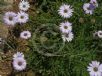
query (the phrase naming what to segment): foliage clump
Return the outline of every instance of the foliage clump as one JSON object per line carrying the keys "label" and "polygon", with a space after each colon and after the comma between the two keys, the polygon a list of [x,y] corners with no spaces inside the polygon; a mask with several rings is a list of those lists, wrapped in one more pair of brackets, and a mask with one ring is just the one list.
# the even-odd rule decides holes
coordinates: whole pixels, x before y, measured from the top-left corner
{"label": "foliage clump", "polygon": [[[5,44],[6,50],[14,51],[15,53],[15,50],[23,51],[25,54],[27,61],[28,66],[26,71],[31,70],[39,76],[89,76],[87,69],[88,63],[92,61],[93,60],[98,60],[102,61],[101,54],[101,50],[102,46],[101,44],[102,40],[97,38],[93,37],[93,33],[98,30],[101,30],[102,26],[101,19],[101,7],[102,5],[101,0],[99,0],[99,6],[95,11],[93,15],[88,15],[84,14],[84,12],[82,8],[83,4],[89,0],[83,1],[85,0],[77,0],[79,1],[71,0],[35,0],[30,2],[31,6],[31,7],[28,13],[30,17],[29,20],[30,21],[22,26],[18,26],[18,25],[13,28],[9,28],[9,32],[8,36],[5,41],[6,42]],[[72,5],[74,9],[74,13],[72,17],[69,19],[65,19],[67,20],[71,22],[72,22],[74,37],[73,41],[68,43],[64,43],[62,39],[60,34],[59,25],[64,19],[59,16],[57,11],[62,3],[64,3]],[[21,31],[23,31],[24,30],[30,30],[32,34],[32,36],[28,41],[20,39],[19,36]]]}

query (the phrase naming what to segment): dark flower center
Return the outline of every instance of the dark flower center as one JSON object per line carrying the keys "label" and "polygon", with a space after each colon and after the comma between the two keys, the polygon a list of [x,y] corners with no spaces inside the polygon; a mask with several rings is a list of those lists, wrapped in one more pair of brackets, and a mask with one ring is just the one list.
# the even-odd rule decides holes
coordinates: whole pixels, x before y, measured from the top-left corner
{"label": "dark flower center", "polygon": [[96,72],[99,70],[97,69],[99,68],[95,67],[92,69]]}
{"label": "dark flower center", "polygon": [[67,13],[69,11],[66,9],[65,8],[64,13]]}
{"label": "dark flower center", "polygon": [[18,64],[20,67],[22,64],[22,62],[19,61]]}
{"label": "dark flower center", "polygon": [[67,29],[68,27],[69,26],[64,26],[64,29]]}
{"label": "dark flower center", "polygon": [[24,16],[21,16],[21,19],[24,19]]}
{"label": "dark flower center", "polygon": [[24,36],[27,36],[27,33],[24,33]]}
{"label": "dark flower center", "polygon": [[98,33],[101,35],[102,35],[102,33]]}
{"label": "dark flower center", "polygon": [[13,17],[9,17],[9,20],[12,21],[13,19]]}
{"label": "dark flower center", "polygon": [[24,9],[26,6],[27,5],[23,5]]}
{"label": "dark flower center", "polygon": [[89,7],[86,9],[91,10]]}

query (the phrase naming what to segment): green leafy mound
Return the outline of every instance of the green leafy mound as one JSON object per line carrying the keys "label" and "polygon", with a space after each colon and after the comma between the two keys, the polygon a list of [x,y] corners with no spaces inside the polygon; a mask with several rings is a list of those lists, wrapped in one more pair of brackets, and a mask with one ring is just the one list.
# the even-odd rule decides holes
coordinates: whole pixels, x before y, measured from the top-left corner
{"label": "green leafy mound", "polygon": [[[84,14],[84,12],[82,8],[83,4],[87,2],[88,1],[82,1],[80,0],[76,2],[75,0],[57,1],[59,0],[53,1],[48,1],[44,0],[41,2],[39,1],[36,12],[40,12],[34,17],[31,16],[31,21],[30,26],[32,27],[33,35],[29,43],[30,47],[29,55],[27,56],[28,60],[28,64],[30,68],[34,71],[38,72],[42,76],[89,76],[87,71],[87,67],[89,63],[93,60],[100,60],[100,57],[102,57],[98,54],[101,50],[101,44],[102,40],[101,39],[97,39],[93,37],[93,33],[98,30],[101,30],[101,8],[102,3],[95,11],[93,15],[88,15]],[[65,20],[59,16],[57,11],[62,3],[64,3],[72,5],[74,9],[74,15],[69,19],[64,19],[69,21],[73,23],[74,40],[71,42],[67,43],[63,43],[59,29],[59,24]],[[98,55],[98,59],[97,57]]]}
{"label": "green leafy mound", "polygon": [[[8,45],[6,45],[7,49],[11,50],[14,49],[22,51],[25,53],[25,58],[26,56],[28,67],[27,65],[27,70],[29,70],[29,69],[36,73],[39,76],[89,76],[88,72],[87,71],[87,67],[90,62],[94,60],[99,60],[101,63],[102,61],[101,51],[102,47],[102,39],[100,39],[92,36],[95,31],[102,30],[102,20],[101,22],[102,16],[101,17],[102,9],[102,4],[101,0],[98,0],[99,6],[97,9],[96,8],[93,15],[86,15],[84,12],[82,7],[84,3],[90,2],[87,0],[43,0],[34,0],[31,4],[30,12],[29,10],[28,13],[30,16],[29,22],[23,26],[18,26],[18,25],[11,30],[9,30],[12,35],[11,36],[7,38]],[[67,20],[72,23],[74,37],[73,41],[68,43],[64,43],[61,37],[61,34],[59,28],[59,24],[64,21],[68,21]],[[58,10],[59,8],[63,3],[72,5],[74,9],[74,11],[73,16],[69,19],[64,19],[58,15]],[[28,30],[31,31],[32,35],[31,39],[28,40],[28,42],[24,40],[24,41],[19,39],[19,33],[24,30]]]}

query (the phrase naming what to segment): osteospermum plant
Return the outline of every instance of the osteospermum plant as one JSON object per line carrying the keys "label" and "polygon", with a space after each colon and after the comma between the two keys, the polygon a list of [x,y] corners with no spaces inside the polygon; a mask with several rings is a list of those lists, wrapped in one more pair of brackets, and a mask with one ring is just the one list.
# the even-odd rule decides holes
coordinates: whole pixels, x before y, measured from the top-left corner
{"label": "osteospermum plant", "polygon": [[[4,23],[8,26],[16,26],[13,28],[15,29],[10,29],[10,38],[7,42],[7,48],[8,46],[10,50],[16,50],[20,49],[20,51],[13,55],[12,61],[13,69],[20,72],[26,70],[28,67],[27,72],[29,69],[38,74],[38,75],[45,76],[102,76],[101,73],[102,75],[101,58],[99,63],[98,59],[99,56],[97,54],[99,50],[101,51],[101,37],[102,39],[101,22],[100,23],[101,17],[102,16],[98,17],[100,15],[100,10],[95,9],[98,8],[98,4],[97,0],[91,0],[88,2],[83,0],[83,1],[78,0],[77,2],[74,2],[74,0],[61,0],[63,1],[57,0],[41,0],[35,1],[34,6],[36,7],[36,11],[31,8],[30,13],[29,11],[30,5],[28,1],[26,0],[21,0],[21,1],[18,6],[19,10],[18,12],[13,12],[12,10],[12,14],[7,14],[9,15],[4,14]],[[99,37],[98,40],[95,40],[92,35],[93,35],[93,31],[97,31],[95,30],[99,28],[100,30],[96,32],[97,36]],[[95,18],[96,22],[93,24],[90,23],[91,18]],[[13,36],[13,33],[18,34],[19,32],[19,37]],[[27,51],[25,55],[21,52],[22,50]],[[28,41],[28,44],[24,44],[22,41]],[[91,14],[88,16],[84,14],[86,14]],[[64,3],[61,5],[62,1]],[[32,6],[33,8],[33,2],[32,4],[31,2]],[[28,49],[24,48],[26,47],[30,49]],[[97,11],[96,13],[95,12],[94,14],[95,10]],[[35,12],[39,12],[40,13],[35,13]],[[16,31],[15,28],[16,28],[18,29]],[[30,31],[28,31],[29,29],[30,27]],[[12,15],[15,14],[16,16]],[[97,18],[96,19],[96,14],[97,16]],[[20,44],[16,43],[19,42]],[[29,12],[29,16],[28,13],[28,11]],[[60,5],[59,7],[57,6]],[[61,16],[60,18],[58,17]],[[93,61],[94,60],[95,60],[97,61]],[[31,75],[26,75],[29,76]]]}

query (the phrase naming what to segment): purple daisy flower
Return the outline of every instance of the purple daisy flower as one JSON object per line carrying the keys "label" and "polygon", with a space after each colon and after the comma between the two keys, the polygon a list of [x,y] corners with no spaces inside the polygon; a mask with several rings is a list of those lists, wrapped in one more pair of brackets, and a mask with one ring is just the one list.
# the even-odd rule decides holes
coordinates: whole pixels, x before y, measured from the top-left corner
{"label": "purple daisy flower", "polygon": [[94,10],[96,8],[94,4],[90,3],[89,8],[90,10]]}
{"label": "purple daisy flower", "polygon": [[16,13],[12,12],[6,12],[3,18],[4,19],[4,23],[8,25],[14,26],[16,23],[16,18],[14,18],[18,15]]}

